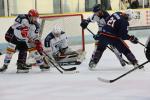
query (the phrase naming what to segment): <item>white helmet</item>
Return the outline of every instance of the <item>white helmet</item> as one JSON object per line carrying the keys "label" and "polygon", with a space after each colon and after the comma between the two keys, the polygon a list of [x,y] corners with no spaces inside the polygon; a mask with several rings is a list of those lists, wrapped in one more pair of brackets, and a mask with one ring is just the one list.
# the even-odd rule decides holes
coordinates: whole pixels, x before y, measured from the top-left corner
{"label": "white helmet", "polygon": [[59,37],[62,31],[61,27],[57,25],[56,24],[52,30],[53,35],[57,37]]}
{"label": "white helmet", "polygon": [[126,16],[127,14],[128,20],[128,21],[132,20],[133,18],[134,20],[136,16],[134,11],[131,9],[127,9],[125,12]]}

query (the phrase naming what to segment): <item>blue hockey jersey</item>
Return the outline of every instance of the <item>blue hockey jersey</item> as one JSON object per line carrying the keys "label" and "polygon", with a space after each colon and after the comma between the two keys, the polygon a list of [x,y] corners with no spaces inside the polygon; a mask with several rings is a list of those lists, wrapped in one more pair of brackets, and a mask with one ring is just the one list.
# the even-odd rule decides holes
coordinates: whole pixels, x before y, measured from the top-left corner
{"label": "blue hockey jersey", "polygon": [[128,20],[124,17],[124,13],[120,12],[115,12],[117,13],[113,13],[108,19],[107,18],[106,25],[104,25],[102,29],[102,33],[104,33],[110,36],[118,37],[124,40],[128,40],[130,37],[128,34],[128,28],[129,24]]}

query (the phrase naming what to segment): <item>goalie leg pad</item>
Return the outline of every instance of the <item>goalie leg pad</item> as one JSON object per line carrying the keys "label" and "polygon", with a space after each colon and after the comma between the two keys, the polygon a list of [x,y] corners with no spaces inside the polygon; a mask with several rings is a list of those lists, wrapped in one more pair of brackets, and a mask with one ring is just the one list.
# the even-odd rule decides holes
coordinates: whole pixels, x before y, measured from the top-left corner
{"label": "goalie leg pad", "polygon": [[78,54],[78,56],[74,55],[76,56],[69,55],[71,56],[65,58],[58,61],[57,62],[61,65],[65,65],[63,66],[70,65],[78,65],[82,63],[82,62],[85,58],[85,56],[86,52],[84,51],[78,50],[76,51]]}

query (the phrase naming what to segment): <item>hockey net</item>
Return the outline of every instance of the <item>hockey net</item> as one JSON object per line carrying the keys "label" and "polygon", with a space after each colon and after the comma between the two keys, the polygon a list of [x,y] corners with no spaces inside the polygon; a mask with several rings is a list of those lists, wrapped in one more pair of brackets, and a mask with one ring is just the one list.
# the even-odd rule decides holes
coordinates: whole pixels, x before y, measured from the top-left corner
{"label": "hockey net", "polygon": [[79,50],[79,48],[82,52],[83,51],[85,50],[84,37],[84,32],[80,26],[81,20],[83,19],[83,15],[81,14],[68,14],[64,15],[58,15],[48,16],[44,16],[40,17],[41,21],[41,32],[42,36],[41,37],[43,41],[44,39],[52,30],[54,26],[55,25],[59,25],[66,34],[68,38],[69,43],[68,41],[68,43],[70,47],[74,50]]}
{"label": "hockey net", "polygon": [[[61,27],[62,31],[64,31],[66,34],[68,38],[69,43],[68,41],[69,49],[70,47],[73,51],[77,51],[77,53],[80,54],[76,57],[72,59],[78,59],[77,60],[77,62],[82,62],[85,58],[85,47],[84,36],[84,32],[82,28],[81,29],[80,24],[83,18],[83,15],[81,14],[68,14],[66,15],[58,15],[48,16],[44,16],[40,17],[41,21],[41,38],[44,42],[45,37],[50,33],[55,25],[59,25]],[[66,62],[68,61],[64,61],[62,60],[59,62]],[[71,59],[73,58],[69,58]]]}

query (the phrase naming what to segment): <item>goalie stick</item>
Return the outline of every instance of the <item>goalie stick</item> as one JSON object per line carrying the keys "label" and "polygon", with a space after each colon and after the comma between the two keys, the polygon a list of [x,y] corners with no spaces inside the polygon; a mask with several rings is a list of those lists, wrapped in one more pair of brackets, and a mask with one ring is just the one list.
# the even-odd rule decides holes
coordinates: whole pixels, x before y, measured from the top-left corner
{"label": "goalie stick", "polygon": [[112,79],[110,80],[99,77],[97,79],[100,81],[107,83],[112,83],[127,75],[132,72],[144,65],[148,63],[150,61],[147,61],[145,62],[140,65],[139,65],[136,67],[121,75],[114,79]]}
{"label": "goalie stick", "polygon": [[43,53],[44,55],[48,60],[59,72],[63,74],[65,72],[72,71],[76,70],[76,67],[69,68],[67,69],[60,66],[55,60],[50,57],[44,52]]}

